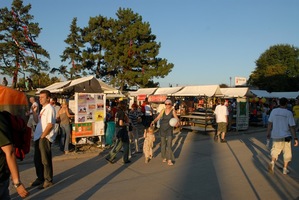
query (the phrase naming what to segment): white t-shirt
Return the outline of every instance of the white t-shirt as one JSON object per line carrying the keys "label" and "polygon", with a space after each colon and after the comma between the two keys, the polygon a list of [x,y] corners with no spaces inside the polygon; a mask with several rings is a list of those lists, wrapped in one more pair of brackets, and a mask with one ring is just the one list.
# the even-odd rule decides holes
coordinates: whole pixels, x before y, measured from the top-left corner
{"label": "white t-shirt", "polygon": [[287,109],[283,108],[276,108],[271,111],[268,121],[273,123],[273,125],[271,133],[271,138],[277,139],[284,138],[292,135],[290,131],[289,126],[295,126],[295,123],[294,118],[292,112]]}
{"label": "white t-shirt", "polygon": [[216,116],[216,122],[218,123],[222,122],[226,122],[227,124],[227,115],[229,115],[229,113],[227,107],[228,106],[223,105],[219,104],[221,105],[217,105],[215,109],[214,113]]}
{"label": "white t-shirt", "polygon": [[[56,116],[55,109],[49,104],[46,105],[46,106],[42,108],[38,117],[38,123],[36,127],[36,129],[34,133],[34,141],[39,140],[42,134],[42,133],[45,129],[48,123],[52,123],[54,125],[56,120]],[[54,142],[56,136],[54,133],[54,128],[52,128],[52,129],[48,135],[46,137],[50,142]]]}
{"label": "white t-shirt", "polygon": [[152,110],[151,106],[147,104],[146,106],[145,104],[145,116],[152,116]]}

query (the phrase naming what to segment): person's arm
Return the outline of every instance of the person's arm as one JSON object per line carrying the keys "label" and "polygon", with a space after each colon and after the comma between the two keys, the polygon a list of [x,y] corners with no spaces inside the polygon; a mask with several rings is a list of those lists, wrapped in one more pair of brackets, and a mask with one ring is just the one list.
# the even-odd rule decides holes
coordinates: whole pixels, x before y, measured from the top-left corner
{"label": "person's arm", "polygon": [[151,125],[153,125],[160,119],[164,112],[163,110],[163,112],[161,111],[157,117],[151,122]]}
{"label": "person's arm", "polygon": [[37,111],[38,107],[34,107],[32,110],[33,120],[34,118],[35,123],[38,123],[38,115]]}
{"label": "person's arm", "polygon": [[272,126],[273,126],[272,122],[269,122],[268,120],[267,134],[267,139],[270,139],[271,138],[271,134]]}
{"label": "person's arm", "polygon": [[73,118],[74,116],[75,115],[71,115],[69,111],[69,108],[66,108],[66,113],[69,118]]}
{"label": "person's arm", "polygon": [[13,148],[14,147],[10,144],[11,145],[2,146],[1,148],[2,150],[5,154],[6,159],[11,175],[11,177],[13,184],[15,187],[19,195],[23,198],[24,198],[29,195],[29,193],[21,182],[20,177],[15,155]]}
{"label": "person's arm", "polygon": [[298,146],[298,139],[296,135],[295,126],[290,126],[290,130],[292,135],[294,139],[294,146]]}

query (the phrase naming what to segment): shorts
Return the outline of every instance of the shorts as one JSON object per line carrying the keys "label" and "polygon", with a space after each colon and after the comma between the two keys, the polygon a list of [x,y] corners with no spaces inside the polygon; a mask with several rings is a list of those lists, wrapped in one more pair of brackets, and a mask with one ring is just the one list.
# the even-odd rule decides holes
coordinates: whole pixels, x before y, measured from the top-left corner
{"label": "shorts", "polygon": [[225,122],[219,122],[218,125],[218,132],[227,132],[227,123]]}

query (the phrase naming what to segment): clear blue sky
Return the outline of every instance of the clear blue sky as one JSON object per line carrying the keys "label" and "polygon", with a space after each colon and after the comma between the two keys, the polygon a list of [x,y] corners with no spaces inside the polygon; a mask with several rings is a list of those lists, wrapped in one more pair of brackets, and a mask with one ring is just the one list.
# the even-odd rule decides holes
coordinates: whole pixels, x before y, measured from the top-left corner
{"label": "clear blue sky", "polygon": [[[23,0],[25,6],[29,3],[33,6],[30,12],[34,17],[34,22],[38,22],[42,30],[40,36],[37,40],[50,54],[51,58],[49,62],[51,67],[61,66],[60,57],[66,45],[64,41],[69,33],[70,25],[73,18],[77,16],[78,26],[83,27],[87,26],[89,18],[100,15],[113,18],[117,18],[115,14],[119,8],[130,8],[136,13],[142,16],[144,22],[150,22],[152,33],[157,36],[156,42],[161,42],[161,47],[159,57],[164,58],[175,65],[172,71],[165,79],[158,79],[161,87],[167,87],[170,83],[174,86],[222,84],[233,85],[234,77],[243,77],[248,78],[255,67],[255,60],[271,46],[278,44],[289,44],[299,48],[299,1],[294,0],[196,0],[83,0]],[[0,7],[10,7],[12,0],[0,0]],[[229,81],[232,76],[232,82]]]}

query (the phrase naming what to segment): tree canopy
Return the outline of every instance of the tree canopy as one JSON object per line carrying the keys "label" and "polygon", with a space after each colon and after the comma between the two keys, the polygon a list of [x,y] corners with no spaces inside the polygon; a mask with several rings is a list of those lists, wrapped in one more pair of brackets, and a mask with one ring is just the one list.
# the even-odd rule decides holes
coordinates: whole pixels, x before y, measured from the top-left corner
{"label": "tree canopy", "polygon": [[28,13],[31,8],[31,4],[23,5],[23,0],[13,0],[10,10],[7,7],[0,9],[0,73],[8,75],[13,77],[13,82],[12,86],[16,87],[18,79],[18,74],[20,71],[23,75],[26,72],[32,75],[40,74],[42,70],[43,71],[49,70],[49,67],[47,59],[50,57],[47,51],[40,46],[36,41],[41,31],[38,23],[33,22],[34,17]]}
{"label": "tree canopy", "polygon": [[299,76],[299,49],[287,44],[281,44],[272,46],[261,55],[256,62],[256,67],[249,77],[248,84],[268,91],[268,92],[291,91],[299,91],[299,84],[298,80]]}
{"label": "tree canopy", "polygon": [[94,74],[99,78],[123,90],[125,88],[133,86],[142,87],[152,86],[159,84],[153,82],[153,78],[163,78],[171,71],[174,65],[165,59],[158,57],[159,51],[161,44],[156,42],[156,36],[151,32],[150,23],[142,21],[142,17],[134,12],[130,9],[124,9],[120,8],[116,13],[117,19],[108,18],[101,16],[91,17],[87,26],[81,29],[76,25],[76,18],[74,18],[71,27],[71,32],[65,41],[68,45],[61,57],[63,62],[67,60],[72,64],[70,72],[66,72],[67,66],[62,66],[58,69],[52,71],[58,71],[66,77],[70,74],[74,74],[83,76],[87,74]]}

